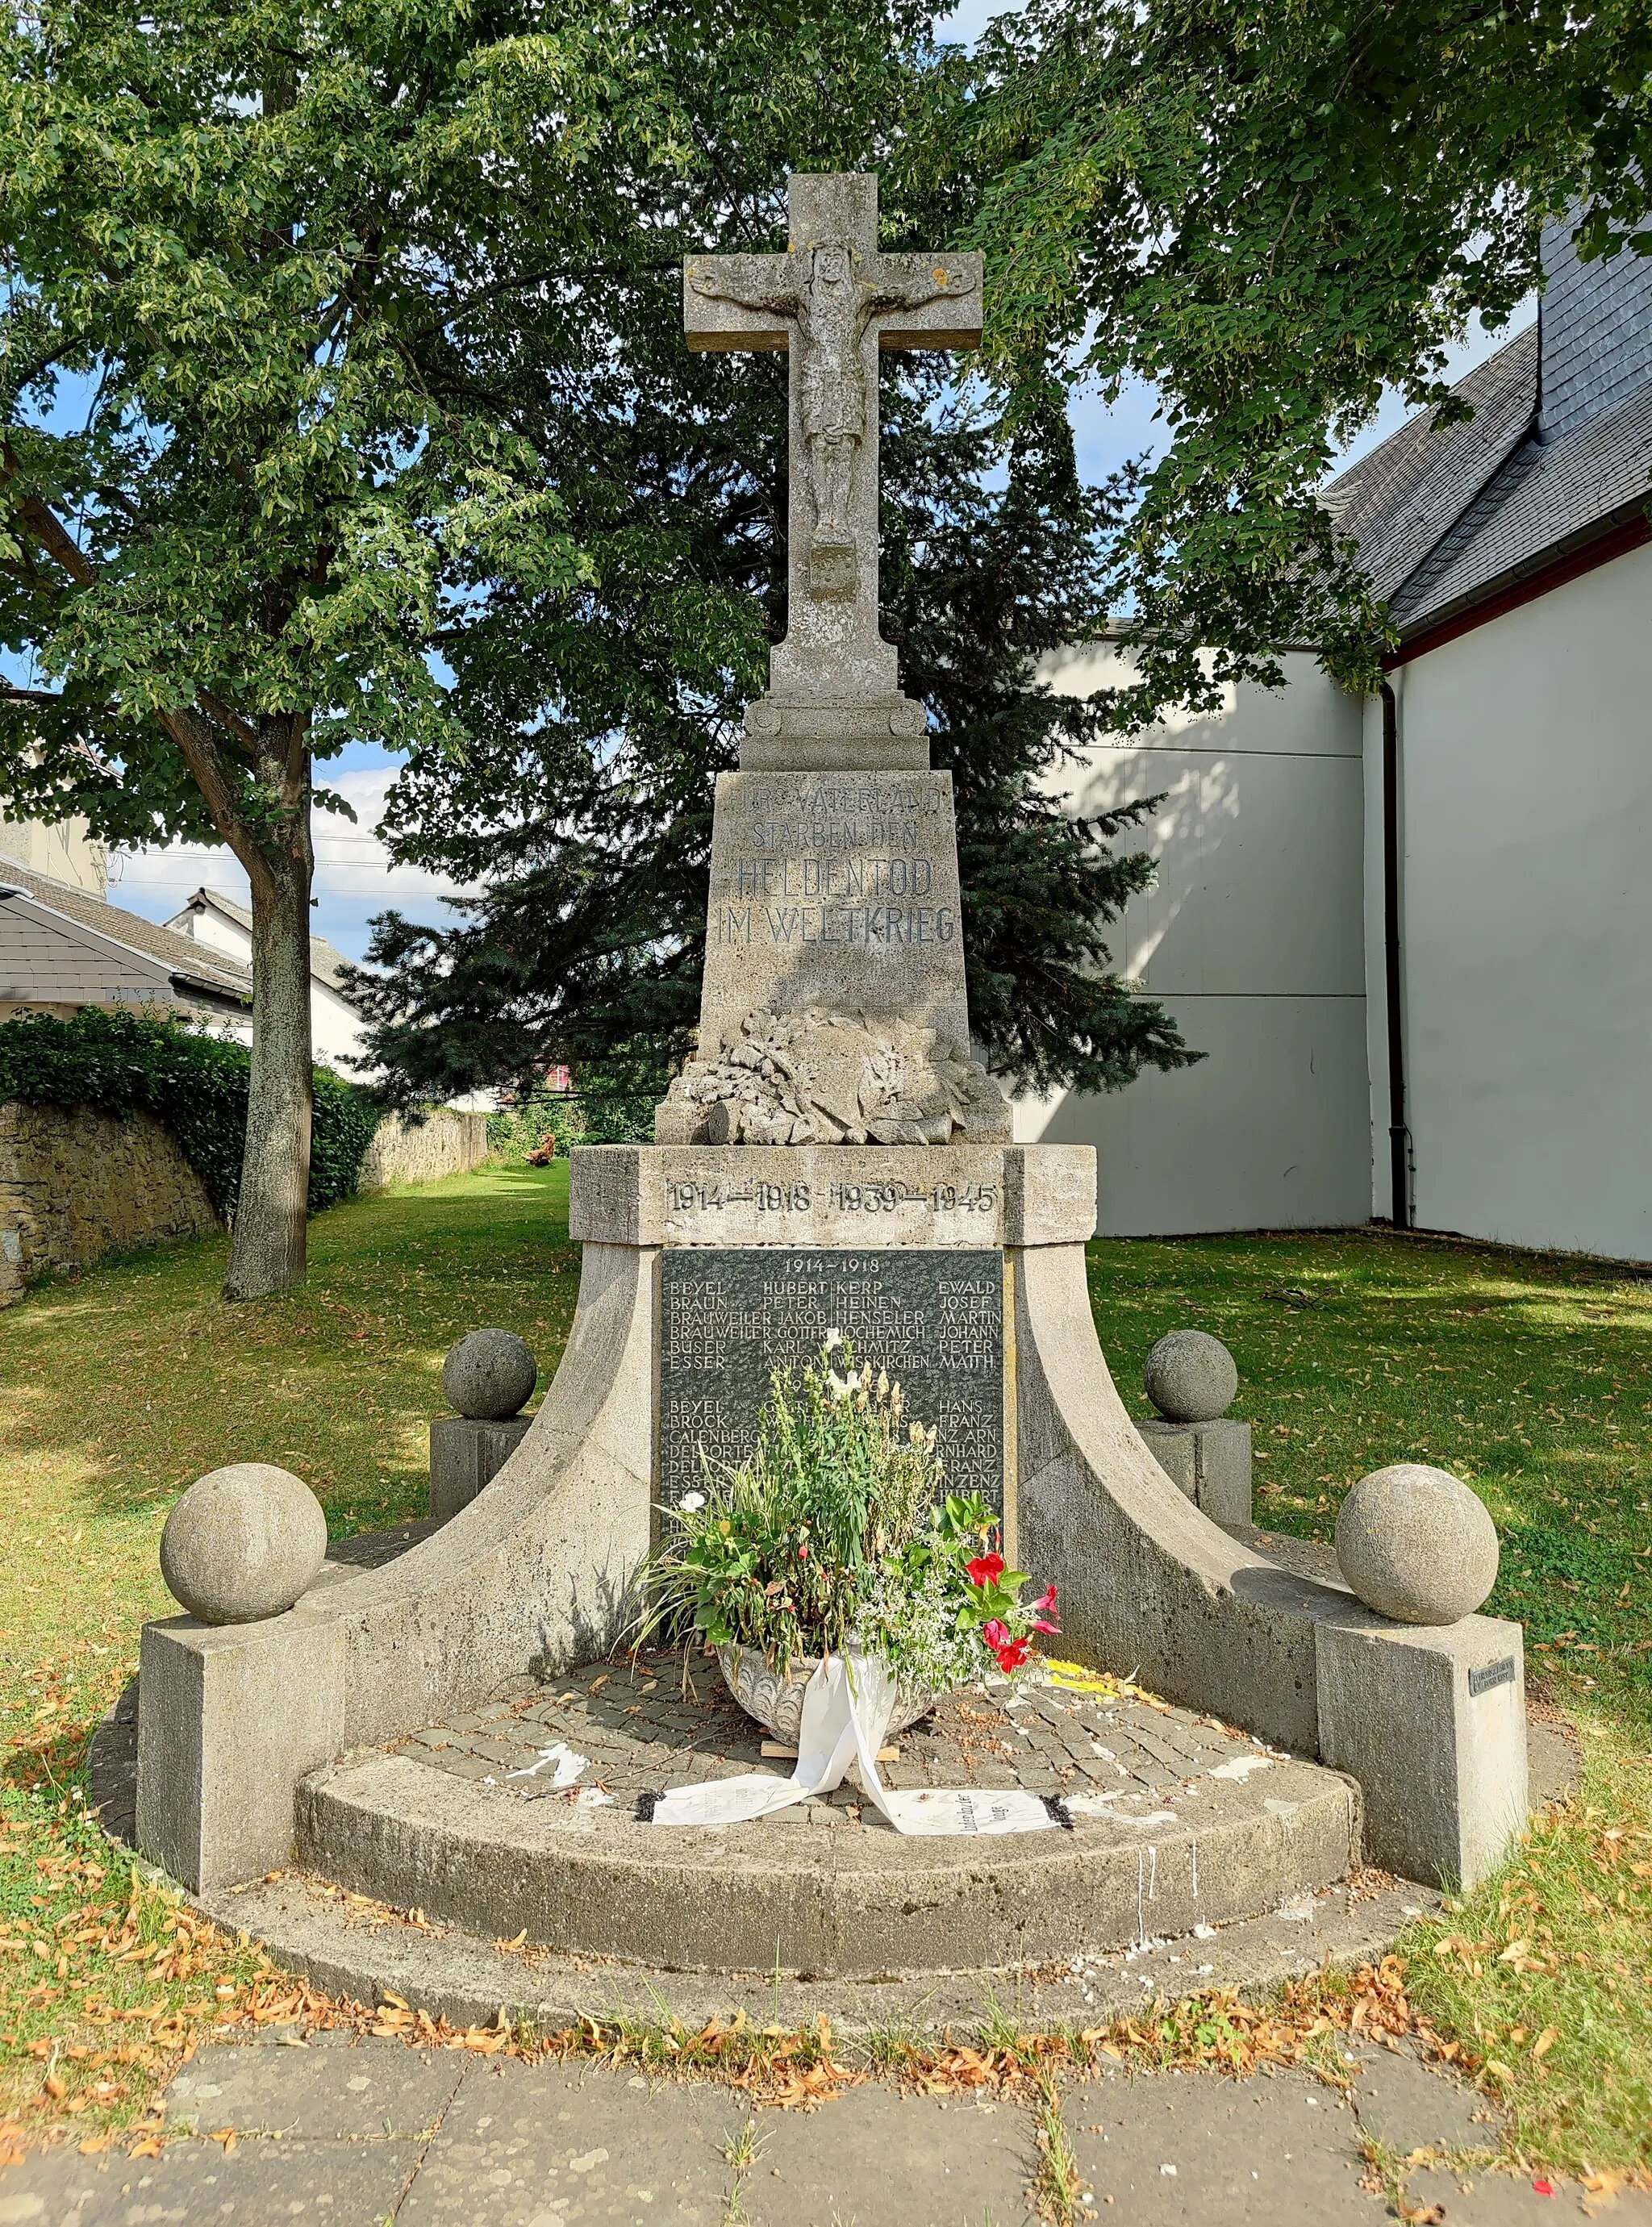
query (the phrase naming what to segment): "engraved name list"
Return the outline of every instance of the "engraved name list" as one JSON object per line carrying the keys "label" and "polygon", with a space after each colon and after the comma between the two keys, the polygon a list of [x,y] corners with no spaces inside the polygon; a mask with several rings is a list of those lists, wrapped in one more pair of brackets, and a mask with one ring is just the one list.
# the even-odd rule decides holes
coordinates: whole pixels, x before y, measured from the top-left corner
{"label": "engraved name list", "polygon": [[803,1252],[755,1248],[667,1249],[661,1262],[660,1499],[668,1508],[703,1484],[702,1464],[737,1465],[750,1453],[773,1368],[814,1362],[829,1329],[839,1329],[852,1345],[857,1362],[870,1362],[902,1385],[909,1417],[935,1427],[947,1483],[956,1491],[978,1491],[999,1512],[1003,1503],[1003,1254],[997,1249],[935,1252],[817,1250]]}

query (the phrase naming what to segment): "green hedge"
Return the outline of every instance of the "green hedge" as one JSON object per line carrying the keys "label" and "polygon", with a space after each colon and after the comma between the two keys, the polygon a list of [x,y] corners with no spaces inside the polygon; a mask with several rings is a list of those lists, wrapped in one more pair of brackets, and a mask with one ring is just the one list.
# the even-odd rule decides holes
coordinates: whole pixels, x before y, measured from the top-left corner
{"label": "green hedge", "polygon": [[[85,1105],[121,1120],[146,1110],[172,1130],[220,1216],[233,1214],[240,1177],[249,1087],[250,1053],[246,1046],[207,1036],[174,1019],[86,1007],[67,1020],[39,1015],[20,1017],[0,1025],[0,1101],[23,1100],[68,1107]],[[309,1206],[317,1213],[355,1192],[362,1161],[383,1114],[367,1093],[322,1067],[314,1069],[314,1113]]]}
{"label": "green hedge", "polygon": [[554,1136],[559,1155],[582,1145],[653,1141],[654,1109],[665,1087],[651,1078],[642,1083],[596,1084],[563,1093],[540,1089],[513,1107],[488,1117],[488,1135],[490,1152],[508,1162],[522,1163],[547,1134]]}

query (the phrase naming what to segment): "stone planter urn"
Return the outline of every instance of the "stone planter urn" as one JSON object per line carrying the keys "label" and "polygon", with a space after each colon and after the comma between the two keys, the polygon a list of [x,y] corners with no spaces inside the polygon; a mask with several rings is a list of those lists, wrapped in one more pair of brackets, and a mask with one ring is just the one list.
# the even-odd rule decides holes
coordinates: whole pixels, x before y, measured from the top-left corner
{"label": "stone planter urn", "polygon": [[[760,1651],[730,1642],[717,1648],[717,1659],[728,1690],[742,1708],[780,1741],[794,1747],[798,1743],[804,1694],[820,1658],[794,1656],[784,1678]],[[888,1726],[888,1735],[895,1735],[918,1722],[941,1697],[939,1694],[901,1681],[897,1686],[896,1703]]]}

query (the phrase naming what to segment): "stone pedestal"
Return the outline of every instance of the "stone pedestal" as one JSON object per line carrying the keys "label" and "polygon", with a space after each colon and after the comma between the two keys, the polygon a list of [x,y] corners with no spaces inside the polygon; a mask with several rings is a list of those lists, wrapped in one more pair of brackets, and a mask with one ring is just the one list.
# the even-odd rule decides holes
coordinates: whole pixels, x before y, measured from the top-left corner
{"label": "stone pedestal", "polygon": [[1137,1426],[1153,1455],[1181,1491],[1215,1523],[1228,1528],[1249,1524],[1252,1520],[1251,1426],[1225,1416],[1204,1424],[1183,1424],[1154,1418]]}
{"label": "stone pedestal", "polygon": [[708,931],[701,1008],[702,1042],[756,1011],[889,1013],[966,1044],[969,1039],[951,775],[930,771],[820,773],[790,770],[724,774],[717,779]]}
{"label": "stone pedestal", "polygon": [[476,1496],[519,1446],[531,1425],[532,1417],[519,1415],[501,1421],[461,1416],[437,1418],[431,1422],[428,1514],[436,1522],[445,1522]]}
{"label": "stone pedestal", "polygon": [[951,776],[931,772],[807,772],[795,769],[720,775],[717,786],[705,960],[697,1054],[659,1109],[655,1138],[660,1144],[859,1145],[1007,1143],[1011,1131],[1007,1101],[971,1051]]}
{"label": "stone pedestal", "polygon": [[[1068,1146],[788,1149],[616,1146],[573,1155],[570,1229],[585,1248],[578,1310],[561,1367],[531,1426],[488,1490],[393,1564],[321,1585],[284,1617],[220,1631],[179,1617],[145,1628],[142,1662],[138,1833],[144,1848],[194,1889],[215,1888],[290,1860],[298,1781],[330,1757],[406,1732],[474,1705],[514,1675],[546,1675],[603,1653],[628,1630],[660,1490],[662,1408],[674,1365],[661,1350],[661,1286],[687,1261],[761,1253],[784,1280],[819,1280],[825,1255],[870,1261],[924,1254],[936,1275],[954,1260],[978,1306],[983,1254],[997,1267],[1002,1292],[1000,1467],[1006,1541],[1019,1565],[1060,1586],[1064,1653],[1136,1675],[1145,1686],[1359,1777],[1369,1845],[1427,1879],[1483,1877],[1524,1811],[1523,1750],[1506,1734],[1521,1713],[1521,1631],[1477,1617],[1441,1633],[1385,1624],[1343,1591],[1298,1578],[1231,1539],[1173,1484],[1120,1403],[1095,1337],[1084,1248],[1094,1223],[1094,1153]],[[683,1413],[672,1426],[691,1445],[707,1419]]]}

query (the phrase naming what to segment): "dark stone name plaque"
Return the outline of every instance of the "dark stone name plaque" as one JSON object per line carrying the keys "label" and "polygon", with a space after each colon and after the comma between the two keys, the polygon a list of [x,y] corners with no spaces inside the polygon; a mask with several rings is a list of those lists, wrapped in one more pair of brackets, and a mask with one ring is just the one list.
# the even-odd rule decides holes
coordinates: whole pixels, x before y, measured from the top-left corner
{"label": "dark stone name plaque", "polygon": [[1004,1256],[1001,1250],[874,1250],[671,1248],[661,1260],[660,1498],[669,1508],[702,1484],[701,1450],[713,1467],[739,1464],[751,1452],[773,1368],[815,1362],[828,1330],[838,1328],[852,1342],[858,1363],[869,1361],[903,1387],[908,1416],[934,1427],[949,1488],[978,1492],[1001,1515],[1004,1497]]}

